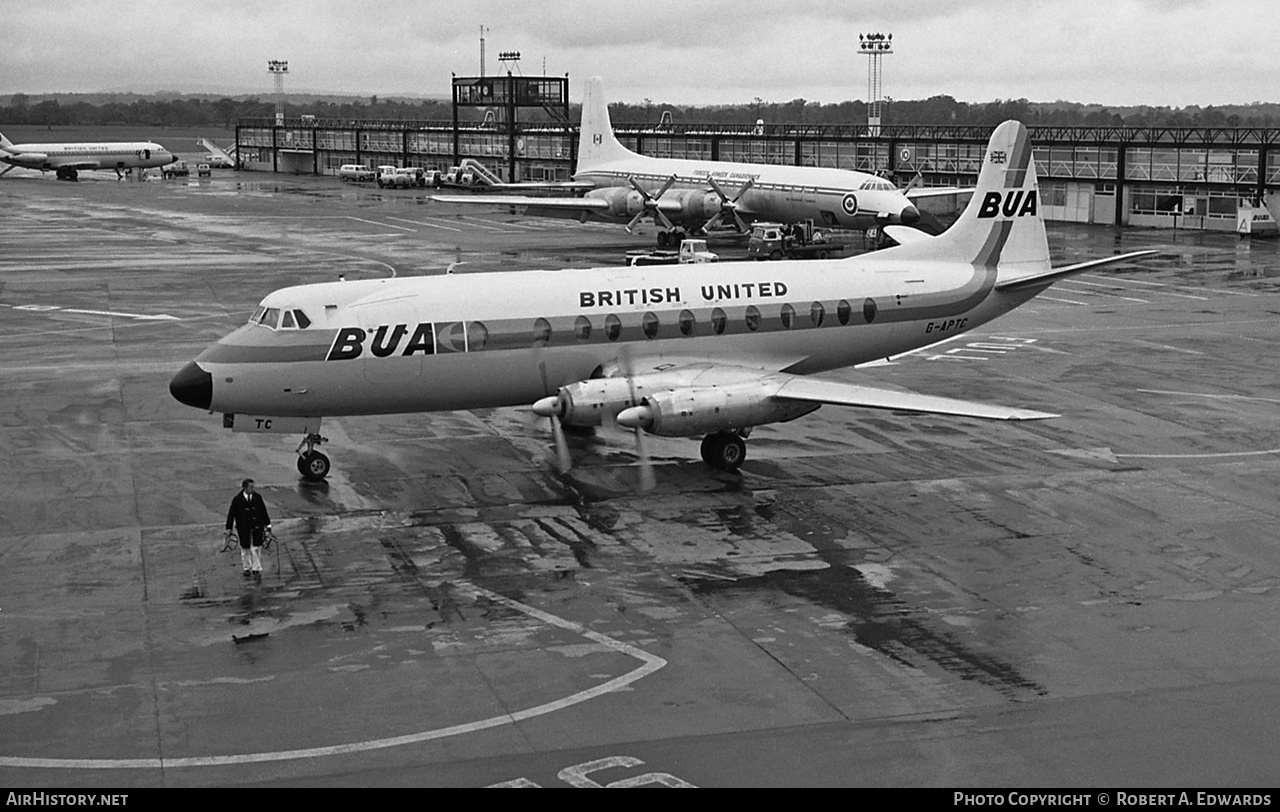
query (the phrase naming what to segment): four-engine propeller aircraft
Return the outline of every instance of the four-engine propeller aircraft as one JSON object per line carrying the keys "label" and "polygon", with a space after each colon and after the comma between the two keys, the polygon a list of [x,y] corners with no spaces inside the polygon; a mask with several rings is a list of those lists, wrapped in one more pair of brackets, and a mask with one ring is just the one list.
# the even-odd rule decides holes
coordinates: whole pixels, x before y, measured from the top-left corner
{"label": "four-engine propeller aircraft", "polygon": [[822,226],[861,230],[892,224],[915,225],[922,215],[908,198],[957,193],[956,189],[910,188],[906,195],[887,180],[871,174],[842,169],[647,157],[628,150],[616,138],[611,124],[602,79],[595,76],[587,81],[580,129],[576,183],[588,182],[596,187],[578,199],[504,195],[434,195],[432,199],[444,203],[520,206],[530,215],[625,223],[628,231],[643,219],[651,219],[659,226],[658,245],[679,244],[684,231],[708,230],[724,223],[745,233],[749,222],[757,219],[787,223],[810,221]]}
{"label": "four-engine propeller aircraft", "polygon": [[14,144],[0,134],[0,162],[10,165],[0,172],[0,177],[17,167],[55,172],[58,179],[75,181],[78,177],[78,172],[84,170],[115,169],[118,178],[123,178],[123,170],[161,167],[177,161],[177,157],[162,146],[152,142],[29,143]]}
{"label": "four-engine propeller aircraft", "polygon": [[733,470],[745,459],[744,439],[755,426],[797,418],[826,404],[1001,419],[1037,419],[1055,415],[812,377],[816,373],[890,357],[972,330],[1019,306],[1069,274],[1156,252],[1143,251],[1052,268],[1027,130],[1012,120],[997,128],[990,140],[974,197],[955,224],[939,236],[846,259],[510,272],[322,283],[284,288],[268,294],[246,324],[207,348],[172,378],[170,393],[183,404],[220,413],[233,430],[306,433],[297,465],[306,478],[324,477],[330,461],[317,449],[321,417],[528,405],[550,420],[560,448],[561,426],[612,423],[661,436],[704,435],[702,457],[713,466]]}

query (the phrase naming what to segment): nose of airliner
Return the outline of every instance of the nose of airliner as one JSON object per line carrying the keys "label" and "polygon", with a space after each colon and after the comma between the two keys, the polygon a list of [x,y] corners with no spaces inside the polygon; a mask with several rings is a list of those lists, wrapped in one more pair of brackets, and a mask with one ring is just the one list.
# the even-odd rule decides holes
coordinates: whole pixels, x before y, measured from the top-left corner
{"label": "nose of airliner", "polygon": [[172,379],[169,386],[172,396],[183,404],[203,410],[208,410],[212,400],[212,377],[210,373],[200,368],[193,360],[183,367]]}
{"label": "nose of airliner", "polygon": [[899,214],[900,220],[903,225],[914,225],[919,222],[921,218],[919,210],[913,205],[906,205]]}

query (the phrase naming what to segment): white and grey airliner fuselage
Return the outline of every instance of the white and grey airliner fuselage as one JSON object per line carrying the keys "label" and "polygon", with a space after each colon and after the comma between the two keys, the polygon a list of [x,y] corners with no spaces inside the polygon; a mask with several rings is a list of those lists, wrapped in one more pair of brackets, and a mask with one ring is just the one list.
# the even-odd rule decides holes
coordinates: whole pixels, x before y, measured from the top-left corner
{"label": "white and grey airliner fuselage", "polygon": [[[920,217],[913,204],[891,182],[873,175],[844,169],[655,158],[637,155],[598,164],[577,173],[574,179],[592,182],[597,188],[587,196],[612,201],[614,206],[596,211],[618,222],[626,222],[640,212],[644,203],[632,186],[632,178],[648,189],[659,189],[673,177],[672,190],[657,198],[657,207],[673,221],[696,228],[717,217],[728,202],[745,221],[763,220],[790,223],[812,220],[817,226],[864,230],[888,224],[914,224]],[[740,192],[728,201],[709,186],[713,180],[727,193]]]}
{"label": "white and grey airliner fuselage", "polygon": [[908,195],[955,194],[955,189],[917,189],[904,193],[887,180],[871,174],[848,169],[653,157],[641,155],[623,146],[613,131],[601,78],[588,79],[584,96],[574,186],[587,186],[589,190],[580,198],[556,198],[504,195],[433,195],[432,200],[454,204],[520,206],[530,215],[625,223],[629,229],[642,219],[651,219],[662,228],[658,241],[661,246],[679,240],[679,233],[728,225],[745,232],[749,222],[758,220],[788,223],[811,221],[817,226],[861,230],[888,225],[915,225],[922,217]]}
{"label": "white and grey airliner fuselage", "polygon": [[0,134],[0,161],[9,165],[0,175],[8,172],[15,167],[55,172],[59,179],[76,180],[79,171],[112,169],[121,177],[126,170],[162,167],[177,161],[177,157],[162,146],[153,142],[92,142],[70,143],[36,143],[14,144]]}
{"label": "white and grey airliner fuselage", "polygon": [[313,479],[328,473],[328,459],[314,449],[322,416],[450,410],[529,404],[553,424],[595,425],[611,419],[637,431],[666,436],[704,435],[702,458],[719,468],[736,469],[745,455],[744,437],[756,426],[796,418],[826,404],[1003,419],[1049,418],[1045,412],[965,401],[952,394],[924,395],[811,375],[915,350],[979,327],[1035,296],[1063,276],[1151,252],[1113,256],[1056,269],[1051,266],[1026,129],[1008,121],[993,134],[973,201],[945,234],[844,260],[755,262],[453,275],[301,285],[269,293],[246,324],[209,347],[172,379],[170,391],[182,403],[223,414],[233,430],[305,433],[298,469]]}
{"label": "white and grey airliner fuselage", "polygon": [[[618,364],[620,351],[643,357],[641,374],[661,373],[665,357],[679,359],[681,367],[733,358],[737,368],[804,375],[882,359],[983,324],[1032,295],[993,297],[994,269],[920,264],[886,270],[849,261],[842,265],[806,261],[722,263],[635,268],[603,274],[598,270],[535,271],[323,283],[283,289],[266,296],[252,320],[205,351],[196,362],[214,378],[209,410],[283,416],[346,415],[447,410],[527,404]],[[284,313],[297,325],[299,312],[309,324],[305,330],[279,326]]]}

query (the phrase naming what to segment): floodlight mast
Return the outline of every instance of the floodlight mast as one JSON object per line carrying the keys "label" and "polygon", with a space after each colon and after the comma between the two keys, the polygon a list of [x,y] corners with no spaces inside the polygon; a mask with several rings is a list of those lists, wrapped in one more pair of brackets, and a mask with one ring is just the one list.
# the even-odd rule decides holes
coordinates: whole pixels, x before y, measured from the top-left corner
{"label": "floodlight mast", "polygon": [[507,65],[507,74],[511,75],[511,65],[514,64],[519,71],[519,62],[522,54],[518,51],[504,51],[499,54],[498,61]]}
{"label": "floodlight mast", "polygon": [[276,125],[283,125],[284,121],[284,75],[288,73],[288,60],[268,60],[268,70],[274,77],[276,101]]}
{"label": "floodlight mast", "polygon": [[879,136],[884,105],[882,93],[882,57],[892,53],[892,34],[870,33],[863,34],[859,33],[859,52],[869,56],[868,92],[867,99],[869,136]]}

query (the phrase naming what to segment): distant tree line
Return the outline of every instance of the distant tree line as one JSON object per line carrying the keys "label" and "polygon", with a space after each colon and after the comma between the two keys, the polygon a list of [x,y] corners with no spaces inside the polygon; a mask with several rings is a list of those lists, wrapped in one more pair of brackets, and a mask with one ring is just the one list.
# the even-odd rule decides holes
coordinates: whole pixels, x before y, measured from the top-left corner
{"label": "distant tree line", "polygon": [[[981,126],[994,126],[1008,119],[1016,119],[1029,126],[1227,127],[1280,127],[1280,104],[1263,104],[1175,108],[1146,106],[1114,107],[1059,101],[1050,103],[1032,102],[1026,99],[1002,99],[981,103],[961,102],[950,96],[941,95],[922,100],[887,101],[882,111],[882,124]],[[753,124],[760,119],[769,124],[826,124],[837,125],[864,124],[867,119],[867,105],[862,100],[825,104],[798,98],[786,103],[766,103],[757,98],[751,104],[708,107],[666,106],[649,102],[638,104],[611,104],[611,119],[619,123],[657,123],[665,110],[671,110],[673,121],[727,124]]]}
{"label": "distant tree line", "polygon": [[[1250,105],[1167,107],[1138,106],[1112,107],[1060,101],[1047,103],[1016,99],[969,104],[941,94],[925,100],[887,101],[881,119],[886,124],[993,126],[1011,117],[1031,126],[1230,127],[1280,127],[1280,104],[1254,102]],[[139,125],[182,128],[206,126],[233,128],[238,119],[274,117],[275,102],[252,97],[109,94],[62,94],[53,98],[14,94],[0,110],[0,124],[61,125]],[[824,104],[799,98],[783,103],[767,103],[757,98],[747,105],[683,106],[651,102],[610,104],[615,123],[653,125],[669,110],[675,123],[753,124],[759,119],[768,124],[815,124],[854,125],[866,123],[867,105],[862,100]],[[451,121],[450,101],[438,99],[418,99],[291,96],[284,108],[288,117],[310,114],[321,120],[394,120]],[[540,121],[549,118],[541,110],[521,110],[521,121]],[[480,108],[464,108],[460,117],[470,122],[484,115]]]}

